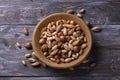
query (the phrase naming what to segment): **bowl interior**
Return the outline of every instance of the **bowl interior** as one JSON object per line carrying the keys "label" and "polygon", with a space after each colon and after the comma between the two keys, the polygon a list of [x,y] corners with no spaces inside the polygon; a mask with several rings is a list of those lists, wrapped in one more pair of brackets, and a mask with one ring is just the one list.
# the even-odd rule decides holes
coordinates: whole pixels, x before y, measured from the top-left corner
{"label": "bowl interior", "polygon": [[[91,49],[92,45],[92,39],[90,31],[87,26],[82,19],[79,18],[73,15],[64,13],[54,13],[56,14],[52,14],[46,17],[37,24],[37,26],[35,26],[32,37],[32,42],[33,48],[36,54],[40,60],[49,66],[56,68],[62,68],[60,69],[64,68],[67,68],[72,67],[82,62],[88,55]],[[54,62],[51,61],[44,56],[41,50],[41,45],[40,47],[39,42],[41,31],[41,29],[47,26],[50,22],[59,20],[60,19],[73,20],[78,24],[82,27],[81,28],[85,33],[87,40],[88,47],[86,48],[81,56],[79,56],[79,58],[75,60],[68,63],[62,63],[58,64]]]}

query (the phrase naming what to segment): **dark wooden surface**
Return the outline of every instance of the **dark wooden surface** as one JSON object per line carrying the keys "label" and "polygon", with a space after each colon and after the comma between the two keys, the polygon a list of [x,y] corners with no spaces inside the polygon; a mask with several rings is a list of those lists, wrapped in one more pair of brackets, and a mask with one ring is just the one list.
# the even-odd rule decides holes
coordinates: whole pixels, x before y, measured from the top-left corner
{"label": "dark wooden surface", "polygon": [[[120,0],[90,0],[60,0],[8,0],[0,0],[0,77],[1,75],[0,80],[52,80],[102,80],[120,80]],[[62,12],[70,8],[74,9],[77,13],[79,11],[80,7],[84,7],[87,11],[85,15],[84,16],[84,20],[89,21],[93,24],[95,25],[99,25],[103,30],[99,33],[92,32],[93,38],[93,48],[89,57],[90,61],[95,61],[98,65],[94,68],[90,68],[89,65],[83,64],[80,65],[76,67],[74,71],[67,70],[60,70],[49,68],[43,68],[42,66],[37,68],[34,68],[29,65],[27,66],[29,67],[25,67],[21,64],[21,60],[25,59],[24,54],[28,52],[32,52],[32,50],[28,51],[23,46],[24,41],[31,41],[31,37],[34,27],[37,23],[39,21],[46,16],[52,13],[58,12]],[[25,36],[22,32],[22,30],[24,26],[28,27],[29,29],[30,34],[29,36]],[[22,45],[22,49],[18,49],[15,44],[18,40]]]}

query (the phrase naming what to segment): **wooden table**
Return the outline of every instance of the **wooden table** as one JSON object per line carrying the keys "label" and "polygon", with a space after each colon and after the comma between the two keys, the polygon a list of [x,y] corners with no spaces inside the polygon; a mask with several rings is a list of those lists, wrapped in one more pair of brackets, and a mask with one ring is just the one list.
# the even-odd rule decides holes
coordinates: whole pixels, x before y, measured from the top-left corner
{"label": "wooden table", "polygon": [[[0,77],[1,75],[0,80],[120,80],[120,0],[68,0],[0,0]],[[23,46],[24,42],[27,41],[31,41],[31,36],[35,25],[43,18],[48,15],[52,13],[58,12],[62,12],[66,10],[71,8],[78,12],[81,7],[85,8],[87,11],[85,15],[84,16],[84,20],[92,22],[91,23],[91,24],[100,26],[103,30],[99,33],[92,32],[93,38],[93,48],[89,57],[92,63],[94,60],[97,64],[97,66],[93,68],[89,67],[89,65],[83,64],[80,65],[76,67],[74,71],[67,70],[56,70],[58,69],[40,67],[34,68],[29,65],[25,67],[21,64],[21,60],[27,60],[24,56],[24,54],[28,52],[32,52],[32,50],[26,50]],[[25,36],[22,32],[23,27],[26,27],[24,26],[28,27],[30,34],[29,36]],[[17,48],[15,44],[18,40],[22,44],[22,49]]]}

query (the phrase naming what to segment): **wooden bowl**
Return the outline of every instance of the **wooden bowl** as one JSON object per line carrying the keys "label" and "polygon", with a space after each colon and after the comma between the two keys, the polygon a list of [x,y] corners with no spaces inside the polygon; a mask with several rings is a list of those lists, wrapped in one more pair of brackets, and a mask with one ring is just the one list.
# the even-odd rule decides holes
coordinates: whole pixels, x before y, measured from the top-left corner
{"label": "wooden bowl", "polygon": [[[52,14],[48,16],[43,19],[35,26],[32,37],[32,42],[33,48],[36,54],[40,60],[49,66],[52,67],[61,69],[68,68],[75,66],[79,64],[87,57],[90,52],[92,45],[92,37],[90,31],[88,27],[83,20],[73,15],[64,13],[54,13],[56,14]],[[80,25],[83,31],[84,31],[87,38],[87,42],[88,46],[85,50],[81,56],[79,56],[79,58],[75,60],[68,63],[62,63],[58,64],[54,62],[53,62],[45,57],[43,54],[43,52],[41,50],[41,46],[39,44],[40,35],[41,33],[41,29],[47,26],[49,22],[60,20],[58,19],[62,19],[73,20],[78,24]]]}

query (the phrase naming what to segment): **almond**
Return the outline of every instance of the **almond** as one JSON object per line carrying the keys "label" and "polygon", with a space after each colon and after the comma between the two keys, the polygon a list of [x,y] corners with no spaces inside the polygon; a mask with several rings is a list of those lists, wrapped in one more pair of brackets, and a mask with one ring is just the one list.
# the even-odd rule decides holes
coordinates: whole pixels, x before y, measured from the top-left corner
{"label": "almond", "polygon": [[35,62],[30,65],[33,67],[41,66],[39,65],[42,63],[39,62]]}
{"label": "almond", "polygon": [[74,31],[74,27],[73,29],[71,29],[68,31],[68,35],[72,35]]}
{"label": "almond", "polygon": [[36,62],[36,60],[32,58],[30,58],[28,59],[30,63],[32,63]]}
{"label": "almond", "polygon": [[57,49],[55,50],[54,50],[49,54],[52,56],[57,54],[59,50]]}
{"label": "almond", "polygon": [[25,35],[29,35],[28,29],[29,28],[25,27],[23,28],[23,32]]}
{"label": "almond", "polygon": [[22,59],[22,64],[25,66],[27,66],[27,63],[23,60]]}

